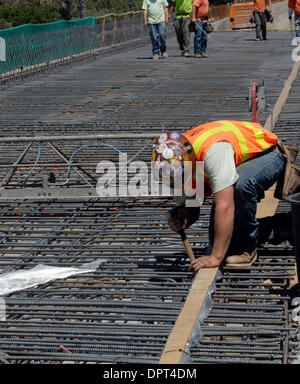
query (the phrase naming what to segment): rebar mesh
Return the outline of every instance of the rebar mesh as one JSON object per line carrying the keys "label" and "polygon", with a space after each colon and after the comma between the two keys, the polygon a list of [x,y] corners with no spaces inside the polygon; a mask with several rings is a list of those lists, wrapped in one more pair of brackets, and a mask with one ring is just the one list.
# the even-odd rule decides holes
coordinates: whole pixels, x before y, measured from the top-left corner
{"label": "rebar mesh", "polygon": [[[19,203],[1,200],[0,266],[2,271],[10,272],[22,268],[30,269],[39,263],[55,265],[74,266],[100,258],[105,260],[95,273],[65,279],[15,293],[6,297],[8,319],[0,325],[0,357],[11,363],[98,362],[105,363],[157,363],[169,335],[187,296],[193,280],[186,254],[178,236],[169,230],[164,214],[174,203],[168,199],[72,199],[63,201],[49,199],[39,202],[27,199]],[[278,97],[291,65],[284,33],[279,44],[276,39],[267,41],[264,49],[249,56],[249,42],[247,33],[219,34],[209,43],[213,59],[199,62],[179,57],[177,43],[170,40],[168,49],[172,60],[154,63],[149,59],[151,43],[133,53],[87,63],[30,84],[23,84],[4,91],[1,95],[1,136],[18,136],[113,132],[159,132],[176,127],[181,133],[197,124],[220,118],[250,119],[247,97],[250,81],[261,69],[265,78],[271,106]],[[297,326],[291,321],[289,286],[293,275],[295,261],[292,248],[288,243],[277,246],[266,245],[259,250],[259,260],[247,271],[225,272],[217,282],[212,311],[204,321],[202,334],[191,349],[190,360],[196,363],[277,363],[291,362],[290,355],[297,350]],[[12,176],[5,164],[12,166],[22,155],[27,146],[5,144],[0,147],[1,181],[6,180],[6,187],[21,187],[37,158],[39,145],[33,144]],[[206,252],[208,244],[208,229],[210,201],[201,210],[200,220],[188,230],[188,237],[197,256]],[[280,137],[294,143],[298,140],[299,121],[296,109],[288,103],[277,126]],[[56,163],[62,160],[43,144],[39,165],[45,163],[45,175],[53,171],[58,181],[64,181],[66,174]],[[114,159],[116,154],[109,148],[96,152],[89,147],[75,158],[87,172],[86,157],[96,162],[104,158]],[[121,141],[110,142],[133,156],[145,142]],[[56,144],[68,158],[79,146],[75,142]],[[38,165],[26,182],[38,182],[41,175]],[[72,183],[80,183],[80,177],[72,173]],[[149,160],[150,148],[146,149],[143,160]],[[290,208],[284,203],[278,207],[283,211]],[[297,106],[297,92],[292,91],[293,99]]]}

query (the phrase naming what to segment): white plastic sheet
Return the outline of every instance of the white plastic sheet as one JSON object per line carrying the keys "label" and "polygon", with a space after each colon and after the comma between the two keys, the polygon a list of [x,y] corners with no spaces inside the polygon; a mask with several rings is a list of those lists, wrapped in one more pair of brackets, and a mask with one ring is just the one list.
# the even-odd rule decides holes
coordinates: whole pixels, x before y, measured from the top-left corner
{"label": "white plastic sheet", "polygon": [[97,260],[93,262],[86,263],[81,266],[77,268],[69,267],[61,267],[49,266],[40,264],[33,268],[28,270],[21,270],[0,274],[0,296],[4,296],[13,292],[23,290],[37,285],[46,283],[53,280],[66,278],[67,277],[80,274],[94,272],[102,262],[106,260]]}

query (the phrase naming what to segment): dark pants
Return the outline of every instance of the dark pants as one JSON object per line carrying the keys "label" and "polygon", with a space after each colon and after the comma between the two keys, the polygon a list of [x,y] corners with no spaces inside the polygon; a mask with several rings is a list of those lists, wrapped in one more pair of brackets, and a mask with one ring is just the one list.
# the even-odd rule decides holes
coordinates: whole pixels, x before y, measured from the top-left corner
{"label": "dark pants", "polygon": [[264,12],[259,11],[255,10],[254,13],[254,20],[256,27],[256,38],[260,38],[262,37],[265,41],[266,37],[266,17]]}
{"label": "dark pants", "polygon": [[[256,219],[257,204],[264,196],[264,191],[268,190],[278,179],[283,171],[285,162],[281,154],[274,151],[272,151],[245,162],[237,167],[239,178],[234,187],[235,213],[234,224],[234,228],[230,245],[228,250],[228,254],[234,254],[241,253],[245,251],[250,252],[254,250],[257,246],[259,241],[260,221]],[[212,245],[214,238],[214,205],[212,206],[209,233],[209,238]]]}
{"label": "dark pants", "polygon": [[187,52],[189,52],[190,44],[190,38],[189,25],[191,21],[189,17],[185,18],[181,18],[175,19],[174,24],[176,34],[179,47],[182,52],[182,53]]}

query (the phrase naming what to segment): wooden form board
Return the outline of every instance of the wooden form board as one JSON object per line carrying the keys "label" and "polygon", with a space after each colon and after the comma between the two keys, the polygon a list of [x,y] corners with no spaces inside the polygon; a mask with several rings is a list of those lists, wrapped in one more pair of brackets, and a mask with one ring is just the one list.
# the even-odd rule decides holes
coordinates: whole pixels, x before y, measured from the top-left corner
{"label": "wooden form board", "polygon": [[207,294],[208,289],[214,281],[218,268],[207,268],[199,271],[196,276],[193,283],[189,294],[181,312],[168,339],[164,349],[159,364],[180,364],[184,358],[186,344],[191,336],[196,322],[198,318],[203,304]]}
{"label": "wooden form board", "polygon": [[270,131],[272,131],[273,130],[281,112],[286,102],[293,83],[297,77],[298,72],[300,67],[300,60],[298,60],[294,65],[290,74],[287,80],[285,81],[284,86],[279,97],[276,102],[273,108],[271,113],[267,119],[265,123],[264,128]]}

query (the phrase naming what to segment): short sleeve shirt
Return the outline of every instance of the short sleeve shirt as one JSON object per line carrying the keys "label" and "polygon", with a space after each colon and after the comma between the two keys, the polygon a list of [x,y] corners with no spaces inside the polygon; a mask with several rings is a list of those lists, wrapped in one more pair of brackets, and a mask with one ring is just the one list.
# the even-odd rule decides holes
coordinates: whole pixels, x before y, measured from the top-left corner
{"label": "short sleeve shirt", "polygon": [[174,0],[171,2],[175,3],[175,12],[177,16],[179,15],[183,17],[189,17],[192,11],[192,8],[193,0]]}
{"label": "short sleeve shirt", "polygon": [[[230,143],[226,142],[217,142],[211,146],[207,152],[204,158],[204,169],[208,176],[211,184],[211,189],[213,194],[218,192],[235,184],[239,177],[236,167],[234,157],[234,151],[233,147]],[[175,201],[177,206],[182,206],[186,204],[187,197],[184,195],[182,196],[176,196]]]}
{"label": "short sleeve shirt", "polygon": [[196,18],[204,17],[208,16],[209,4],[208,0],[194,0],[193,4],[196,8]]}
{"label": "short sleeve shirt", "polygon": [[265,10],[266,6],[266,0],[254,0],[254,9],[262,12]]}
{"label": "short sleeve shirt", "polygon": [[161,22],[165,22],[165,16],[164,9],[169,6],[168,5],[168,1],[166,0],[143,0],[142,9],[147,11],[147,16],[149,25],[150,24],[157,24]]}
{"label": "short sleeve shirt", "polygon": [[237,171],[234,158],[234,151],[233,147],[230,143],[226,142],[219,142],[212,145],[207,152],[204,158],[204,168],[209,178],[211,185],[212,192],[213,194],[222,190],[230,186],[235,184],[239,177]]}

